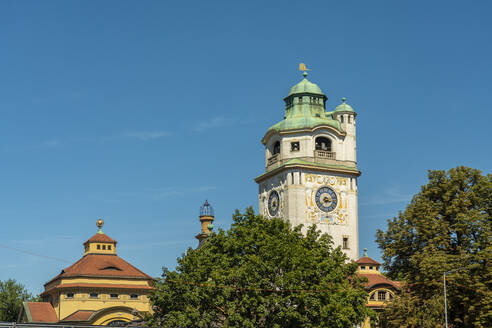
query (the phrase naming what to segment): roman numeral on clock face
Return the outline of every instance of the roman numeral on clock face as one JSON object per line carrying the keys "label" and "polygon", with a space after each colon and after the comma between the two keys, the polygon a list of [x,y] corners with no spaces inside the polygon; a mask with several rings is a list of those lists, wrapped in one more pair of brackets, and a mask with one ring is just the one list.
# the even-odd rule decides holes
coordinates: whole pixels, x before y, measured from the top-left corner
{"label": "roman numeral on clock face", "polygon": [[315,197],[316,204],[321,211],[325,212],[329,212],[333,211],[336,207],[338,203],[338,198],[336,193],[329,187],[322,187],[317,190]]}

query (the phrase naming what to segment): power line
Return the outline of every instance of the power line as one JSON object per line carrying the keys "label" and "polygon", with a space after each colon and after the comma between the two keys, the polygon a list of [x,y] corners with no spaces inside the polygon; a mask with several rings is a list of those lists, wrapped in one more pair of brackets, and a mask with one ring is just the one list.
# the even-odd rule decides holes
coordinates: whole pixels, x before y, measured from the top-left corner
{"label": "power line", "polygon": [[24,250],[8,246],[0,243],[0,247],[3,248],[19,252],[33,256],[62,262],[69,263],[71,262],[69,261],[54,257],[42,255],[29,251]]}

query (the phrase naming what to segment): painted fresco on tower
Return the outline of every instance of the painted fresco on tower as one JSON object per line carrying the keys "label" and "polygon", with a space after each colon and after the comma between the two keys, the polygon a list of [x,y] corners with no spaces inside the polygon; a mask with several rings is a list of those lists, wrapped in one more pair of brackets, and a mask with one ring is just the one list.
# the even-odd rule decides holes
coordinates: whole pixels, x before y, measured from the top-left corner
{"label": "painted fresco on tower", "polygon": [[348,179],[345,178],[313,174],[305,174],[305,181],[306,223],[313,224],[348,225],[347,198],[347,191]]}

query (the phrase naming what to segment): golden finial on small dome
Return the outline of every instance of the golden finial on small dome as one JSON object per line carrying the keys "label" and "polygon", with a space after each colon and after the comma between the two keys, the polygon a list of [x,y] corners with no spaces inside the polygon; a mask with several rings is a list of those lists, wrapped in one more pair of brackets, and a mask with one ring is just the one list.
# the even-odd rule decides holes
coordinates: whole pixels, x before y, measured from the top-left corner
{"label": "golden finial on small dome", "polygon": [[100,234],[104,233],[102,232],[102,228],[104,224],[104,220],[102,219],[100,219],[96,221],[96,225],[98,228],[98,233],[102,233]]}

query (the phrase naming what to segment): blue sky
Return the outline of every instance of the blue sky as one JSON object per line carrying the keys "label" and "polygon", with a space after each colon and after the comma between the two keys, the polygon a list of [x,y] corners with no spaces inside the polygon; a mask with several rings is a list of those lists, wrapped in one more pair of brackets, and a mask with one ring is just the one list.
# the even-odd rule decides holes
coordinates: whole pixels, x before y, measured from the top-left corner
{"label": "blue sky", "polygon": [[82,255],[82,243],[96,232],[95,220],[102,217],[106,222],[104,231],[118,241],[118,254],[151,275],[160,276],[162,266],[173,268],[177,258],[190,246],[196,247],[195,235],[199,230],[198,209],[206,198],[214,205],[217,227],[228,228],[235,208],[257,207],[257,187],[253,179],[264,171],[264,154],[261,140],[267,128],[283,118],[283,99],[290,88],[302,78],[296,67],[300,61],[312,68],[309,79],[319,85],[329,98],[328,107],[333,109],[344,95],[358,113],[359,208],[360,248],[368,247],[370,256],[380,260],[380,253],[374,241],[376,229],[385,228],[387,219],[397,214],[426,181],[427,169],[446,169],[464,164],[491,173],[492,46],[490,41],[492,4],[488,1],[303,1],[0,1],[0,14],[0,244],[64,260],[68,262],[38,257],[0,247],[0,280],[15,278],[36,294],[42,291],[42,285]]}

